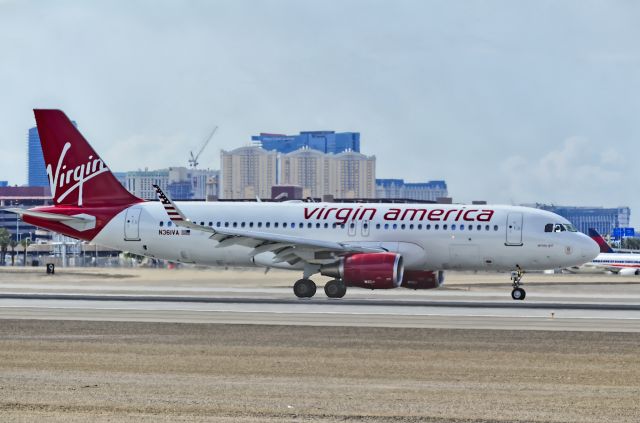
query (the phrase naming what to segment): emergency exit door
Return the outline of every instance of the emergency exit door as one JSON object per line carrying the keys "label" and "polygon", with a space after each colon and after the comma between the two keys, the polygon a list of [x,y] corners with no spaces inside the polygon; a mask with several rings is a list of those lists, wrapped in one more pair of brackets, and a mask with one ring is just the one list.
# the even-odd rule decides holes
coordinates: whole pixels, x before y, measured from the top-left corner
{"label": "emergency exit door", "polygon": [[523,213],[509,213],[508,215],[506,229],[506,245],[513,246],[519,246],[523,245],[522,238],[522,233]]}

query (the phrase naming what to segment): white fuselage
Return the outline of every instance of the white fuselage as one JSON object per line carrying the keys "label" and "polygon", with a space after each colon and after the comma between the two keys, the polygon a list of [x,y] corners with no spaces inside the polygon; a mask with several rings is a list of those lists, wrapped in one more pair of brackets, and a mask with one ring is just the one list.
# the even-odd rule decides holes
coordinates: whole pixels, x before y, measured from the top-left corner
{"label": "white fuselage", "polygon": [[[235,228],[244,230],[379,247],[402,254],[405,268],[415,270],[514,270],[517,266],[526,270],[540,270],[573,266],[587,262],[597,255],[597,246],[589,237],[577,232],[544,232],[547,223],[569,223],[564,219],[550,212],[522,207],[425,204],[362,204],[290,202],[276,203],[244,202],[177,202],[178,206],[190,221],[205,226]],[[128,207],[111,220],[92,242],[139,254],[172,261],[210,265],[258,265],[301,270],[303,263],[273,262],[273,253],[255,254],[256,243],[241,241],[222,245],[205,231],[191,230],[171,224],[160,202],[144,202]],[[310,263],[324,263],[331,259],[310,255],[304,259]],[[304,257],[304,248],[300,248],[300,254]]]}
{"label": "white fuselage", "polygon": [[568,269],[570,271],[579,273],[580,272],[605,272],[609,271],[622,274],[635,274],[640,273],[640,254],[632,253],[601,253],[591,261],[583,265]]}

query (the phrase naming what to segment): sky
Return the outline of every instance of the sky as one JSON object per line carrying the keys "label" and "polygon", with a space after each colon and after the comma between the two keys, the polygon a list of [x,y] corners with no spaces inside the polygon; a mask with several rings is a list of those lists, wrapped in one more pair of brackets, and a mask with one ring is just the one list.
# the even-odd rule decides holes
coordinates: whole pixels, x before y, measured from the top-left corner
{"label": "sky", "polygon": [[640,7],[639,1],[538,0],[472,1],[277,0],[267,1],[32,1],[0,0],[0,179],[17,185],[26,184],[27,130],[35,124],[32,108],[58,108],[64,110],[111,168],[118,171],[186,165],[191,150],[197,150],[215,124],[220,128],[200,158],[201,167],[219,168],[220,152],[248,144],[252,135],[264,132],[294,134],[304,130],[360,131],[362,153],[377,156],[377,178],[401,178],[413,182],[444,178],[456,203],[481,199],[500,204],[543,203],[583,206],[631,206],[633,224],[640,227],[640,170],[636,164],[640,135]]}

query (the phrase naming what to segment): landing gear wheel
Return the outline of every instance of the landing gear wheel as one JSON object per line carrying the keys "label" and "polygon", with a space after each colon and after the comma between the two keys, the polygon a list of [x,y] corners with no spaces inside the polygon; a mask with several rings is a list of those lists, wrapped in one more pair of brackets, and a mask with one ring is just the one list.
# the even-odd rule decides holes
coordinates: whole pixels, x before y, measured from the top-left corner
{"label": "landing gear wheel", "polygon": [[316,284],[312,280],[308,279],[300,279],[294,284],[293,289],[295,295],[299,298],[310,298],[314,296],[317,289]]}
{"label": "landing gear wheel", "polygon": [[524,289],[518,287],[513,289],[511,295],[514,300],[524,300],[526,296],[526,293]]}
{"label": "landing gear wheel", "polygon": [[331,280],[325,284],[324,289],[326,295],[330,298],[342,298],[346,293],[346,286],[342,281],[338,280]]}
{"label": "landing gear wheel", "polygon": [[513,300],[524,300],[526,296],[526,293],[524,289],[520,288],[521,283],[522,284],[521,280],[525,272],[519,267],[521,266],[516,265],[516,271],[512,271],[511,274],[512,285],[513,289],[511,295]]}

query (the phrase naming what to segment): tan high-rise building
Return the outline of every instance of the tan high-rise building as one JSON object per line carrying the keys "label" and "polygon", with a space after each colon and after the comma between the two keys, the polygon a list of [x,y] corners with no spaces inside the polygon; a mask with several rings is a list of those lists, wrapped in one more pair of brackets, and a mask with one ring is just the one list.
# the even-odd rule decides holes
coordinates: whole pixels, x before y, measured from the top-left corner
{"label": "tan high-rise building", "polygon": [[317,150],[307,148],[303,148],[287,154],[281,155],[280,162],[280,183],[286,185],[297,185],[303,188],[303,197],[321,198],[322,196],[331,192],[330,188],[331,168],[330,163],[332,155],[325,154]]}
{"label": "tan high-rise building", "polygon": [[222,182],[221,199],[253,199],[257,196],[261,198],[271,198],[271,187],[276,184],[277,160],[277,152],[267,151],[257,146],[248,146],[229,151],[221,151],[221,168]]}
{"label": "tan high-rise building", "polygon": [[333,178],[331,178],[330,193],[336,198],[375,198],[375,168],[376,160],[375,156],[367,156],[357,152],[347,151],[335,155],[331,155],[331,171]]}
{"label": "tan high-rise building", "polygon": [[280,183],[287,185],[300,185],[303,189],[303,197],[309,197],[320,198],[324,195],[332,195],[336,198],[375,198],[375,156],[366,156],[360,153],[349,151],[337,154],[326,154],[312,149],[304,148],[281,156],[280,161]]}

